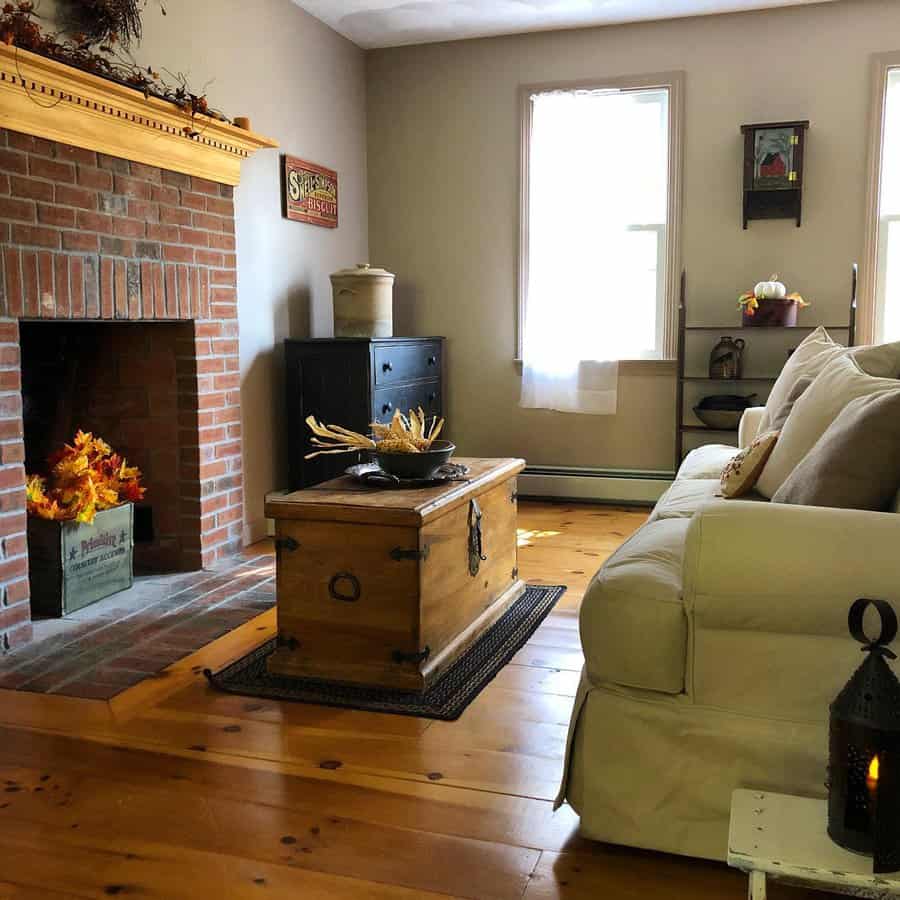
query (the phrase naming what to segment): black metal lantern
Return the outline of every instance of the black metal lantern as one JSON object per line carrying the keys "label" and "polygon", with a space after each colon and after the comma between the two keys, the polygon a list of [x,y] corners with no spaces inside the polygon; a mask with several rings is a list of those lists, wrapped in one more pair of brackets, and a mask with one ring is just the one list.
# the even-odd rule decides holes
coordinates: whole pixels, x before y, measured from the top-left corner
{"label": "black metal lantern", "polygon": [[[867,657],[831,705],[828,781],[828,833],[837,844],[849,850],[874,856],[874,873],[900,871],[900,682],[886,661],[897,657],[888,647],[898,634],[898,619],[891,606],[883,600],[859,599],[851,607],[848,623],[852,636],[862,644]],[[881,617],[881,634],[872,641],[866,636],[863,623],[866,610],[872,604]]]}

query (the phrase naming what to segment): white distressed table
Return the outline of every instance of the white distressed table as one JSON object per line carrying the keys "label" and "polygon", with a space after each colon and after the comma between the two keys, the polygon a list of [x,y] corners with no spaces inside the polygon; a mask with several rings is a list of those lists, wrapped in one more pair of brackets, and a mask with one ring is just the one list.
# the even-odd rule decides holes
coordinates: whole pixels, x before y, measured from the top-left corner
{"label": "white distressed table", "polygon": [[827,814],[826,801],[750,790],[736,790],[732,797],[728,857],[728,864],[749,874],[749,900],[765,900],[767,876],[834,893],[877,900],[900,897],[900,873],[888,875],[872,875],[872,859],[843,849],[832,841],[826,832]]}

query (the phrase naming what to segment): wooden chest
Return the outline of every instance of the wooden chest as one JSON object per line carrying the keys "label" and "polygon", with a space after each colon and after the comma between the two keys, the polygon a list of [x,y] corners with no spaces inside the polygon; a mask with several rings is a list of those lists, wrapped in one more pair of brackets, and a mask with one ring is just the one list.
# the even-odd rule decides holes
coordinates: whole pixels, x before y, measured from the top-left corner
{"label": "wooden chest", "polygon": [[272,673],[423,691],[520,596],[525,587],[518,577],[516,477],[525,465],[520,459],[460,459],[471,468],[468,482],[414,490],[385,490],[363,486],[346,476],[296,493],[268,498],[265,515],[276,520],[278,648],[268,660]]}

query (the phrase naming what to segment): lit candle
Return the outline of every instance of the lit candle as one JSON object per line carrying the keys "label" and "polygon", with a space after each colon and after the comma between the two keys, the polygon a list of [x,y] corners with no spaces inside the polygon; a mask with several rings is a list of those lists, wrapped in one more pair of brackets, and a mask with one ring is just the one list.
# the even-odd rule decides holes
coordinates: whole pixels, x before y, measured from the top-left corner
{"label": "lit candle", "polygon": [[870,793],[874,793],[877,791],[880,769],[880,759],[878,755],[875,755],[872,759],[868,771],[866,781]]}
{"label": "lit candle", "polygon": [[876,822],[878,814],[878,787],[880,771],[880,760],[877,754],[871,760],[867,773],[866,781],[869,797],[868,811],[870,826],[870,832],[874,840],[876,828]]}

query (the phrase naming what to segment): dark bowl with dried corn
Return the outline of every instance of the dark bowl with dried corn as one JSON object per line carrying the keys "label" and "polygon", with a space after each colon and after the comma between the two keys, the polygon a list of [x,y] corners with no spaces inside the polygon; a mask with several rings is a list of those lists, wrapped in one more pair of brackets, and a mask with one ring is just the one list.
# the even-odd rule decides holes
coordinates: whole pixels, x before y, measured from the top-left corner
{"label": "dark bowl with dried corn", "polygon": [[417,452],[389,452],[376,449],[374,455],[379,466],[383,471],[400,479],[409,480],[427,480],[432,478],[438,470],[450,460],[456,448],[452,442],[441,440],[434,440],[428,449]]}

